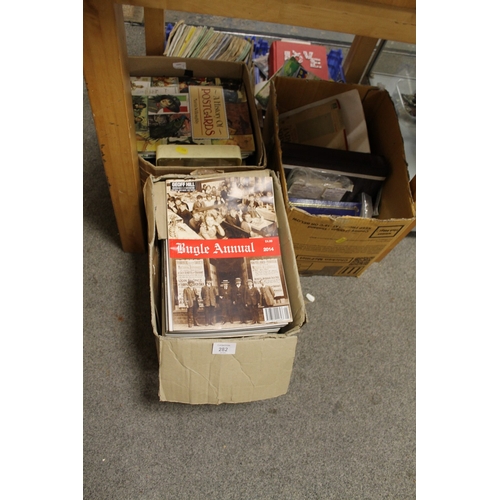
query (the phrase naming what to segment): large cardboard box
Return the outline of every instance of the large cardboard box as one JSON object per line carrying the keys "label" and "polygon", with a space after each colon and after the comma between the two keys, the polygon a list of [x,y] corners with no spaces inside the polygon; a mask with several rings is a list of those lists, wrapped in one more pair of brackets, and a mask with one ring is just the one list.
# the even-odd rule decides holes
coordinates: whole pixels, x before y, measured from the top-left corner
{"label": "large cardboard box", "polygon": [[[159,335],[160,327],[157,314],[161,310],[159,237],[166,233],[165,223],[160,215],[165,206],[165,179],[180,176],[174,174],[176,168],[171,168],[172,174],[163,176],[148,176],[143,187],[148,226],[148,247],[152,330],[155,337],[159,364],[159,400],[195,404],[241,403],[277,397],[287,392],[292,371],[298,334],[306,319],[305,307],[280,185],[274,172],[262,170],[255,175],[271,174],[274,178],[275,204],[279,225],[283,263],[293,317],[293,321],[279,333],[256,337],[212,339],[204,338],[172,338]],[[218,353],[218,343],[229,344],[232,354]]]}
{"label": "large cardboard box", "polygon": [[[263,134],[268,156],[268,166],[278,172],[282,186],[290,229],[292,235],[299,273],[305,275],[360,276],[370,265],[383,259],[416,225],[416,209],[412,195],[403,142],[395,107],[387,91],[375,87],[314,80],[305,80],[278,76],[272,83],[270,99],[266,112]],[[281,159],[281,149],[278,124],[279,114],[355,88],[360,94],[367,126],[371,152],[384,157],[391,167],[391,172],[384,184],[377,218],[342,216],[312,215],[289,204],[286,179]]]}
{"label": "large cardboard box", "polygon": [[[244,167],[246,170],[255,169],[261,169],[266,167],[267,161],[261,130],[261,119],[255,104],[253,79],[250,73],[251,69],[244,63],[188,58],[157,56],[143,56],[139,57],[129,57],[128,62],[130,76],[138,77],[143,76],[196,77],[213,77],[233,79],[241,79],[244,83],[252,125],[256,150],[252,162],[248,162]],[[171,173],[170,167],[163,167],[157,166],[146,160],[140,158],[141,178],[143,184],[149,174],[157,176],[164,175]],[[193,170],[191,166],[176,169],[188,173]],[[235,167],[239,171],[243,167]]]}

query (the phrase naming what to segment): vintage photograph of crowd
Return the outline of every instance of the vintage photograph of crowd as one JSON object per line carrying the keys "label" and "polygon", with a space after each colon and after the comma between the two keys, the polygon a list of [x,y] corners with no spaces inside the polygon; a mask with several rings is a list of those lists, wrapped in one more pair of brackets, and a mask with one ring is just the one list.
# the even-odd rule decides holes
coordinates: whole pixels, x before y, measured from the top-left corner
{"label": "vintage photograph of crowd", "polygon": [[167,204],[168,238],[166,249],[165,264],[168,277],[166,289],[165,305],[168,312],[168,332],[174,333],[191,332],[219,334],[223,331],[238,334],[249,334],[253,332],[274,333],[292,320],[285,275],[282,263],[277,220],[274,201],[273,180],[271,176],[241,176],[229,175],[206,180],[176,179],[167,181]]}

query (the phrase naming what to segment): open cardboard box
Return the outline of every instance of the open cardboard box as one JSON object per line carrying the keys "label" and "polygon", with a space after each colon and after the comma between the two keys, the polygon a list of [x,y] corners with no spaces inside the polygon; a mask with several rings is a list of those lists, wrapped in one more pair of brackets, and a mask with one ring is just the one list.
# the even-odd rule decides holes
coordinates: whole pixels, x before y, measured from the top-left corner
{"label": "open cardboard box", "polygon": [[[243,81],[250,112],[256,150],[253,156],[254,161],[244,166],[244,170],[261,169],[266,167],[267,160],[261,130],[261,124],[255,103],[253,79],[251,77],[249,67],[244,63],[188,58],[157,56],[142,56],[138,57],[129,57],[128,62],[130,76],[161,76],[180,77],[184,76],[197,77],[212,77],[238,79]],[[171,172],[171,167],[165,167],[157,166],[140,157],[141,177],[143,183],[149,173],[156,176],[165,175]],[[193,167],[177,167],[176,170],[188,173],[193,170]],[[236,166],[233,170],[241,170],[242,166]],[[231,170],[225,167],[225,171]]]}
{"label": "open cardboard box", "polygon": [[[372,264],[383,259],[416,225],[416,206],[411,191],[403,141],[394,105],[387,91],[375,87],[316,80],[308,80],[277,76],[272,83],[269,103],[266,112],[263,134],[268,156],[268,166],[279,174],[300,275],[359,276]],[[289,204],[285,173],[282,165],[278,123],[279,114],[356,88],[361,97],[372,153],[383,156],[391,167],[391,173],[384,183],[379,209],[379,215],[375,218],[366,218],[347,216],[312,215]]]}
{"label": "open cardboard box", "polygon": [[[214,339],[202,338],[172,338],[159,335],[160,329],[157,311],[161,311],[159,238],[166,237],[165,178],[187,177],[173,167],[169,167],[171,174],[162,176],[147,176],[143,190],[148,224],[148,241],[151,317],[152,327],[157,349],[159,365],[159,400],[195,404],[241,403],[277,397],[287,393],[293,366],[298,332],[306,320],[305,306],[281,189],[276,174],[268,170],[252,171],[252,175],[270,175],[274,176],[275,206],[278,219],[283,263],[293,317],[293,321],[281,333],[252,337]],[[235,354],[213,354],[213,345],[219,342],[232,345]]]}

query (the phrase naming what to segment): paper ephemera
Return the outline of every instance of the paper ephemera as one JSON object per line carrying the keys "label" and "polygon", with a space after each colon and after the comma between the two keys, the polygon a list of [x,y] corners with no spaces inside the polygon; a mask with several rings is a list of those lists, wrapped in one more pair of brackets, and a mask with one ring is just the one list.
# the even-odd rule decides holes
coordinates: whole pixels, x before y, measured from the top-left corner
{"label": "paper ephemera", "polygon": [[168,284],[165,308],[168,312],[168,334],[198,336],[236,336],[274,333],[291,321],[292,317],[282,260],[277,220],[274,204],[273,184],[271,176],[252,176],[247,173],[240,172],[201,179],[187,178],[166,180],[168,234],[167,247]]}

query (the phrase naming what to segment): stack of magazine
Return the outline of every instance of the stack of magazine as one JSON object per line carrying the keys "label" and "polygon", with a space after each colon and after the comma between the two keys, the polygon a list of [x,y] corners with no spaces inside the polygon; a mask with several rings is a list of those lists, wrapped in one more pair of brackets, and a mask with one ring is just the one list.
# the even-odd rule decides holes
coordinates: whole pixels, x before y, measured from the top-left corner
{"label": "stack of magazine", "polygon": [[134,76],[130,78],[137,147],[139,155],[154,163],[158,145],[171,144],[235,145],[240,148],[242,158],[250,163],[256,149],[249,105],[243,80],[223,78],[166,77]]}
{"label": "stack of magazine", "polygon": [[182,19],[175,24],[168,38],[164,53],[165,56],[215,60],[250,63],[252,56],[252,43],[244,38],[233,34],[215,31],[212,27],[186,25]]}
{"label": "stack of magazine", "polygon": [[293,320],[282,260],[274,198],[273,179],[270,175],[247,172],[233,172],[200,177],[180,177],[165,180],[166,200],[167,238],[161,241],[162,255],[162,334],[167,336],[190,337],[233,337],[276,333]]}

